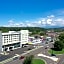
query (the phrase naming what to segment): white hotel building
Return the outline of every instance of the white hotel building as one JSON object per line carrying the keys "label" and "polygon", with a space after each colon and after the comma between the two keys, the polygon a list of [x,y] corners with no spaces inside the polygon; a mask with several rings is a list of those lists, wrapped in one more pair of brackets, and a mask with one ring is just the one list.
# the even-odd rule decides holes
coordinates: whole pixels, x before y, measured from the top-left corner
{"label": "white hotel building", "polygon": [[29,31],[27,30],[22,30],[20,31],[9,31],[8,33],[4,33],[0,32],[0,51],[8,51],[16,49],[20,47],[22,47],[22,45],[28,43],[28,41]]}

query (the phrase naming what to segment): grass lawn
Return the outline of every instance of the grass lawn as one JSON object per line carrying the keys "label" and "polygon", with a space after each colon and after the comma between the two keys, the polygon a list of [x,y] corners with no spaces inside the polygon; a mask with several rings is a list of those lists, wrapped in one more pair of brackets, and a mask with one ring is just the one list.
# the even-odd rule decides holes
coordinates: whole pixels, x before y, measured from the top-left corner
{"label": "grass lawn", "polygon": [[45,64],[45,62],[43,60],[39,59],[33,59],[32,64]]}
{"label": "grass lawn", "polygon": [[[64,54],[64,49],[61,51],[54,51],[53,49],[53,54]],[[50,52],[48,53],[52,54],[52,49],[51,49],[47,51]]]}
{"label": "grass lawn", "polygon": [[63,64],[64,64],[64,63],[63,62]]}

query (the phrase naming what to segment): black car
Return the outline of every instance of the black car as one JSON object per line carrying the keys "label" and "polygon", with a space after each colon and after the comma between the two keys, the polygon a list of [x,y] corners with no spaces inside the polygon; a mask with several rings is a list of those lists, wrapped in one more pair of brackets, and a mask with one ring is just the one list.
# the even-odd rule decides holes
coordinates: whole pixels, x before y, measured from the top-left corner
{"label": "black car", "polygon": [[28,48],[28,50],[31,50],[31,48]]}
{"label": "black car", "polygon": [[55,54],[51,54],[51,56],[57,56]]}
{"label": "black car", "polygon": [[44,48],[47,49],[47,47]]}

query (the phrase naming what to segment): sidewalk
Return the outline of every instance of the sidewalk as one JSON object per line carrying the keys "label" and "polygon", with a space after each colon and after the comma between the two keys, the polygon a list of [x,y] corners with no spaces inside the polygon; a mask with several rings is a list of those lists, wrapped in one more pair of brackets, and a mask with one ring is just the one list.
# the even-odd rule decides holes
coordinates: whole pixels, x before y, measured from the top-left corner
{"label": "sidewalk", "polygon": [[45,57],[57,62],[59,58],[47,56],[43,54],[38,54],[38,56]]}
{"label": "sidewalk", "polygon": [[4,55],[8,55],[10,53],[8,53],[4,51],[5,52],[1,52],[0,54]]}

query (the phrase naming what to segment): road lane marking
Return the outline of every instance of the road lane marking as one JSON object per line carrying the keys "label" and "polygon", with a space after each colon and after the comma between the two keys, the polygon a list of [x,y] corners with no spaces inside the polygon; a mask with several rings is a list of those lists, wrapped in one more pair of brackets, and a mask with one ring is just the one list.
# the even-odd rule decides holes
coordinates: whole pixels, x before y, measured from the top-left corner
{"label": "road lane marking", "polygon": [[17,57],[22,56],[20,55],[25,55],[31,52],[32,51],[36,50],[44,46],[37,46],[39,47],[28,51],[25,53],[19,55],[17,54],[16,53],[14,57],[13,57],[0,62],[0,64],[4,64],[8,62],[13,61],[14,58]]}

